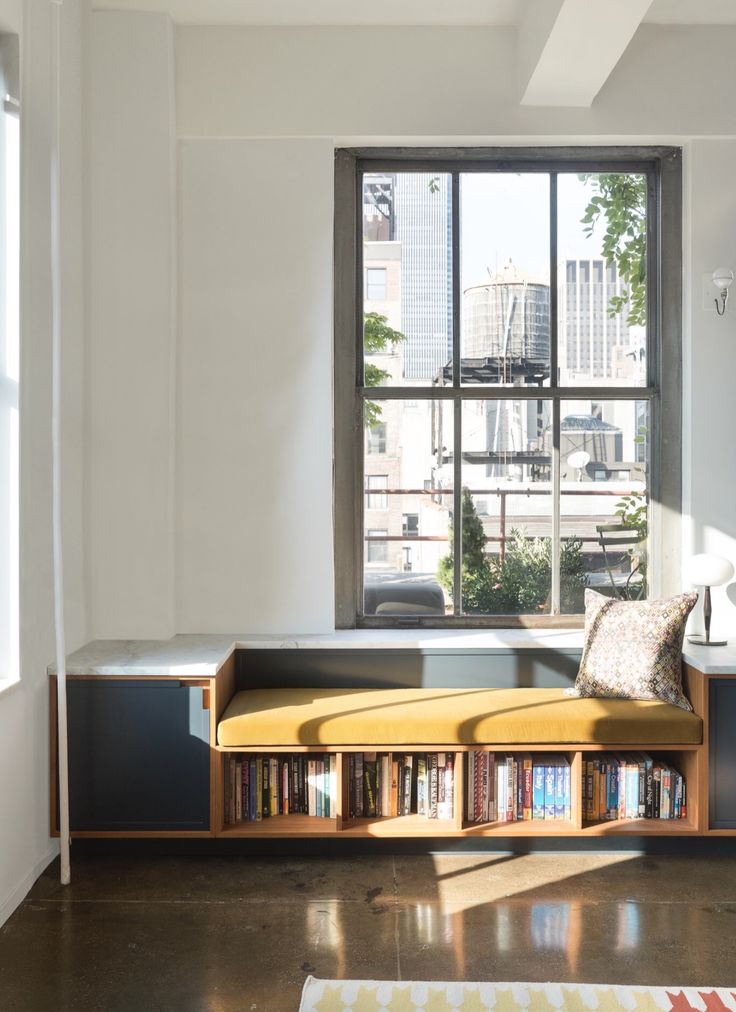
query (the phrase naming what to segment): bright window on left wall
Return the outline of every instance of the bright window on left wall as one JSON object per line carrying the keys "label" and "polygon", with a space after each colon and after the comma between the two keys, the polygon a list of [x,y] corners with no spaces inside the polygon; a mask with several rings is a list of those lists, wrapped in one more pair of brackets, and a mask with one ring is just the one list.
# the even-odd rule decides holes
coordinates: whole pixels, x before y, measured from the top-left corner
{"label": "bright window on left wall", "polygon": [[0,684],[16,681],[19,676],[19,440],[20,321],[19,274],[20,252],[20,141],[18,69],[18,36],[0,34],[0,93],[3,99],[0,114]]}

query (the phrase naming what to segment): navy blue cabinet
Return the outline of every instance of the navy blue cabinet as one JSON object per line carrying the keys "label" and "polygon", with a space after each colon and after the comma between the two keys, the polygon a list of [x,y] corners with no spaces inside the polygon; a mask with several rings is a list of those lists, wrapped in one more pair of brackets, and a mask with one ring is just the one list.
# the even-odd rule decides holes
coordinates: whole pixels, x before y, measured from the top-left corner
{"label": "navy blue cabinet", "polygon": [[210,766],[209,711],[204,708],[203,688],[172,680],[91,678],[70,678],[67,684],[71,831],[103,832],[210,831]]}
{"label": "navy blue cabinet", "polygon": [[713,829],[736,829],[736,678],[709,678],[709,769],[710,773],[709,826]]}

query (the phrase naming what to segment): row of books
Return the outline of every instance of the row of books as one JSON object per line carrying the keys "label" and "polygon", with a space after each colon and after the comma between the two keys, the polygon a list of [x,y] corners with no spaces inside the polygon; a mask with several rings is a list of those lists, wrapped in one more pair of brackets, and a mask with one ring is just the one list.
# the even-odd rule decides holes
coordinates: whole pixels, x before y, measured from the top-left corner
{"label": "row of books", "polygon": [[328,818],[336,818],[336,755],[330,754],[242,755],[230,754],[225,761],[224,799],[225,803],[225,823],[231,825],[244,821],[253,822],[277,815],[300,814]]}
{"label": "row of books", "polygon": [[526,820],[571,820],[571,773],[569,761],[565,757],[553,754],[518,753],[513,755],[499,755],[486,751],[472,751],[467,754],[467,778],[466,817],[468,821],[476,823],[500,821],[507,822]]}
{"label": "row of books", "polygon": [[452,819],[454,807],[454,752],[415,753],[403,755],[364,752],[350,754],[347,758],[347,772],[349,787],[349,813],[351,818],[367,818],[404,816],[415,813],[430,819]]}
{"label": "row of books", "polygon": [[687,795],[685,778],[675,768],[644,753],[627,754],[605,754],[585,758],[583,768],[583,800],[584,818],[590,821],[623,819],[682,819],[687,817]]}

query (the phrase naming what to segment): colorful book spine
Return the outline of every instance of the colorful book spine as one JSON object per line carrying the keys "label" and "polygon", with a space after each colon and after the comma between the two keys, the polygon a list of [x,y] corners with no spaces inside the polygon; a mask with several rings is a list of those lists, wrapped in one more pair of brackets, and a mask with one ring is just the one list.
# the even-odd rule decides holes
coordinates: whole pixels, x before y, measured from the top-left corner
{"label": "colorful book spine", "polygon": [[[453,753],[440,753],[438,757],[438,775],[442,779],[444,787],[442,801],[438,803],[438,819],[452,820],[454,811],[454,772]],[[444,762],[440,768],[440,757],[444,757]]]}
{"label": "colorful book spine", "polygon": [[564,819],[565,815],[564,778],[564,767],[561,762],[554,767],[555,772],[554,793],[554,818],[560,820]]}
{"label": "colorful book spine", "polygon": [[407,815],[411,813],[412,788],[413,770],[413,755],[404,755],[402,791],[402,806],[403,814]]}
{"label": "colorful book spine", "polygon": [[524,820],[531,820],[533,813],[533,761],[530,753],[523,756],[523,789],[522,814]]}
{"label": "colorful book spine", "polygon": [[540,820],[545,818],[545,767],[537,762],[533,766],[533,799],[532,803],[533,811],[533,819],[538,819]]}
{"label": "colorful book spine", "polygon": [[357,753],[354,757],[355,764],[354,779],[354,810],[356,819],[364,817],[364,788],[363,784],[364,776],[364,758],[362,753]]}
{"label": "colorful book spine", "polygon": [[434,819],[438,819],[438,758],[437,753],[429,753],[429,818]]}
{"label": "colorful book spine", "polygon": [[391,804],[391,762],[390,758],[387,754],[381,756],[380,763],[381,770],[380,779],[380,814],[383,818],[389,816]]}
{"label": "colorful book spine", "polygon": [[549,762],[544,768],[545,772],[544,789],[544,818],[551,820],[555,818],[555,798],[556,768]]}
{"label": "colorful book spine", "polygon": [[310,757],[307,761],[307,808],[309,816],[315,816],[317,807],[316,800],[316,761]]}
{"label": "colorful book spine", "polygon": [[278,791],[279,777],[278,760],[275,756],[268,760],[269,766],[269,812],[271,816],[275,816],[279,814],[279,804]]}
{"label": "colorful book spine", "polygon": [[377,757],[375,752],[365,752],[363,758],[364,805],[364,813],[367,818],[376,818],[377,814]]}
{"label": "colorful book spine", "polygon": [[506,821],[515,821],[516,784],[515,781],[515,764],[513,756],[506,756],[506,773],[507,777],[506,794]]}
{"label": "colorful book spine", "polygon": [[499,758],[495,764],[495,789],[497,813],[497,819],[500,823],[506,821],[507,789],[508,782],[507,777],[506,762],[504,758]]}

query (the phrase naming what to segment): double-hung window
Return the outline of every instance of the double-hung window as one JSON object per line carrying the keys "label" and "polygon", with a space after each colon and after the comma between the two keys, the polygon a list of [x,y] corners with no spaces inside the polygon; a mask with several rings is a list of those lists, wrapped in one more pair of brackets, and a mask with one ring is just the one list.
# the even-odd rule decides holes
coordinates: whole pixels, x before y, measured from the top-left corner
{"label": "double-hung window", "polygon": [[[338,626],[406,624],[451,625],[580,624],[586,587],[623,600],[666,593],[676,588],[680,481],[680,154],[675,148],[338,152],[336,163],[336,538],[336,612]],[[367,576],[376,558],[374,513],[378,507],[396,573],[382,585],[380,613]],[[395,282],[376,312],[372,267],[379,253],[393,264]],[[377,433],[391,452],[382,456],[380,477],[370,459],[377,451]]]}

